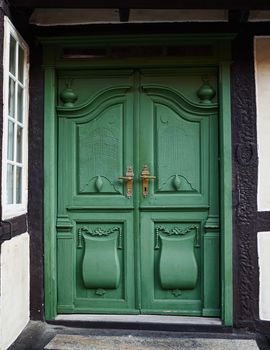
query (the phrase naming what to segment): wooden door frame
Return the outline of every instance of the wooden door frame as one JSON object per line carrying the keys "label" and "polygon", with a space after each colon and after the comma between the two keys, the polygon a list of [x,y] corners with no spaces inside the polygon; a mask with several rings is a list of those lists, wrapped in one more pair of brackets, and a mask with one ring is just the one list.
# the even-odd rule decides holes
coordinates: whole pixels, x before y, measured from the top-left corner
{"label": "wooden door frame", "polygon": [[[232,326],[233,322],[233,265],[232,253],[233,249],[232,242],[232,168],[231,117],[230,76],[231,52],[231,41],[235,35],[229,34],[219,34],[213,35],[192,34],[188,35],[127,35],[80,37],[54,37],[38,38],[43,45],[44,55],[43,61],[44,67],[45,93],[44,100],[44,230],[44,259],[45,317],[47,321],[55,318],[57,314],[57,288],[56,231],[56,224],[60,227],[67,228],[68,223],[64,221],[56,223],[57,196],[57,132],[56,103],[57,69],[75,69],[80,62],[80,68],[111,68],[115,69],[129,67],[169,67],[173,66],[182,67],[194,66],[209,67],[216,67],[218,71],[219,103],[219,135],[220,157],[220,199],[221,275],[221,318],[224,326]],[[75,60],[65,60],[61,55],[63,48],[69,47],[73,48],[90,47],[106,47],[106,45],[121,47],[126,46],[134,46],[181,45],[189,48],[193,48],[205,46],[211,49],[211,54],[204,57],[199,55],[162,59],[145,60],[141,59],[118,60],[102,59],[80,61]]]}

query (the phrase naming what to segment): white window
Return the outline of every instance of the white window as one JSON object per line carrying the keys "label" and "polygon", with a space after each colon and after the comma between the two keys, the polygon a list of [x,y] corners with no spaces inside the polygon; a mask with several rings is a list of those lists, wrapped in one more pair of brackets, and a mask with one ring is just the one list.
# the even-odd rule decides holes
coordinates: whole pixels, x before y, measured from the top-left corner
{"label": "white window", "polygon": [[3,153],[2,157],[3,161],[2,172],[2,218],[5,219],[20,215],[27,212],[27,183],[28,161],[27,157],[28,147],[28,52],[28,48],[26,44],[7,17],[5,17],[5,23],[4,28],[5,32],[4,41],[4,57],[3,64],[4,70],[3,93]]}

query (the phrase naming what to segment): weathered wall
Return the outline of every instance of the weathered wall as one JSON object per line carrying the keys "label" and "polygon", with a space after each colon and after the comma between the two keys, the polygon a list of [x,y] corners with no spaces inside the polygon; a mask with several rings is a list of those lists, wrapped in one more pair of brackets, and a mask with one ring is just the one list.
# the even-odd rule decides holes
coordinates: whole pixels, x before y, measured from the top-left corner
{"label": "weathered wall", "polygon": [[[258,206],[258,210],[264,212],[270,211],[270,188],[269,184],[270,172],[270,146],[269,142],[270,120],[270,37],[261,36],[263,37],[256,37],[254,43],[255,63],[256,85],[257,119],[258,158],[258,191],[257,196]],[[269,272],[270,260],[270,231],[261,232],[258,232],[258,249],[259,271],[259,316],[261,320],[266,320],[270,321],[270,276]]]}
{"label": "weathered wall", "polygon": [[[29,250],[30,246],[28,233],[26,233],[27,229],[27,215],[23,215],[11,219],[7,221],[0,221],[0,350],[4,350],[8,348],[18,336],[29,321],[30,287],[30,279]],[[2,93],[3,81],[3,53],[4,15],[10,16],[9,9],[5,1],[0,1],[0,92],[0,163],[2,158],[2,144],[3,122],[3,97]],[[0,168],[0,183],[1,181],[1,166]],[[2,195],[0,191],[0,204]]]}
{"label": "weathered wall", "polygon": [[270,276],[269,272],[270,262],[270,256],[269,252],[270,248],[270,232],[258,232],[258,247],[259,269],[260,292],[259,295],[259,315],[261,320],[266,320],[270,321]]}
{"label": "weathered wall", "polygon": [[257,115],[257,128],[258,150],[259,163],[258,166],[258,192],[257,196],[258,200],[258,211],[270,211],[270,188],[269,184],[270,172],[270,161],[269,163],[270,155],[269,137],[270,123],[270,69],[270,37],[256,37],[254,42],[255,56],[256,89]]}
{"label": "weathered wall", "polygon": [[0,301],[0,349],[3,350],[7,349],[17,337],[29,321],[29,278],[29,236],[27,232],[10,240],[4,242],[1,247],[0,284],[1,282],[0,293],[1,296]]}
{"label": "weathered wall", "polygon": [[253,34],[249,31],[242,30],[237,36],[232,44],[233,50],[233,60],[231,74],[232,122],[233,146],[232,144],[233,168],[233,217],[234,265],[233,269],[234,279],[234,326],[238,328],[245,328],[254,329],[255,325],[255,321],[258,317],[258,272],[256,228],[257,220],[257,205],[256,201],[257,189],[257,156],[256,111],[254,69],[253,44]]}
{"label": "weathered wall", "polygon": [[31,297],[31,317],[34,319],[43,320],[44,311],[43,308],[44,303],[43,276],[43,261],[43,192],[44,185],[43,178],[43,115],[43,98],[44,94],[43,87],[44,86],[42,64],[42,53],[41,46],[31,46],[30,49],[30,100],[29,133],[29,139],[33,141],[29,143],[29,174],[31,174],[29,179],[28,206],[28,221],[29,233],[31,238],[30,247],[30,260],[31,282],[31,287],[30,291]]}

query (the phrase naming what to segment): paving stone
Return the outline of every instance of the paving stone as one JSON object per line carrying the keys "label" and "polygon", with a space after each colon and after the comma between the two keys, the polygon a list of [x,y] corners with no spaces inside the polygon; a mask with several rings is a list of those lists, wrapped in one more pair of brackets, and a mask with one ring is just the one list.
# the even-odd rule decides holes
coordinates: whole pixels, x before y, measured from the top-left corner
{"label": "paving stone", "polygon": [[53,338],[45,348],[47,350],[123,350],[231,350],[235,349],[240,350],[259,350],[255,340],[245,339],[216,339],[194,338],[172,338],[168,337],[164,338],[147,338],[131,336],[119,336],[121,337],[113,336],[113,337],[70,335],[58,334]]}

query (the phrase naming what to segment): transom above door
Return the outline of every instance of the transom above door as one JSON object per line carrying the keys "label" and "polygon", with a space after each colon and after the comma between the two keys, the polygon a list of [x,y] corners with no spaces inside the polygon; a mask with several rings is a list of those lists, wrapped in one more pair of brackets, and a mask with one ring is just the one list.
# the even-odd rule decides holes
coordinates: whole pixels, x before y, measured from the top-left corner
{"label": "transom above door", "polygon": [[57,109],[58,126],[57,251],[57,277],[58,313],[136,313],[219,316],[219,237],[218,162],[218,120],[216,98],[216,73],[214,69],[186,68],[182,69],[142,70],[96,70],[60,71],[58,75],[58,93],[59,97]]}

